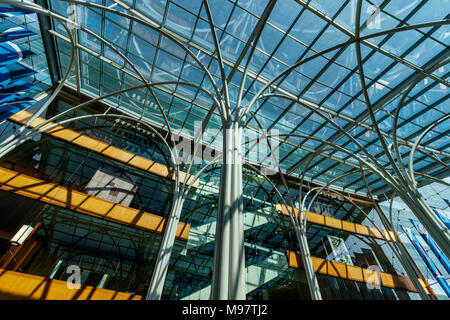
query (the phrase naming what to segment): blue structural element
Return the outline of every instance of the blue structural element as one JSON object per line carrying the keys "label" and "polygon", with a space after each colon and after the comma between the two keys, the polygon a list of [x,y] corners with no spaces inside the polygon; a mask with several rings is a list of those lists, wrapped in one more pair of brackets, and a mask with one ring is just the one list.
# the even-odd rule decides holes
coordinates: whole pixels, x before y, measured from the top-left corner
{"label": "blue structural element", "polygon": [[7,5],[0,5],[0,18],[6,18],[14,16],[18,16],[32,13],[32,11],[11,6]]}
{"label": "blue structural element", "polygon": [[35,54],[33,52],[13,42],[9,41],[7,42],[0,43],[0,66],[4,66],[16,63]]}
{"label": "blue structural element", "polygon": [[448,228],[450,229],[450,219],[449,219],[441,213],[438,211],[440,210],[434,207],[431,207],[432,209],[441,220],[447,227]]}
{"label": "blue structural element", "polygon": [[444,267],[447,272],[450,273],[450,262],[448,259],[432,238],[429,235],[420,223],[419,221],[412,219],[410,219],[410,220],[412,224],[416,229],[427,244]]}
{"label": "blue structural element", "polygon": [[7,102],[11,102],[16,100],[21,97],[19,96],[21,95],[20,92],[13,92],[15,93],[4,94],[0,94],[0,105],[2,105]]}
{"label": "blue structural element", "polygon": [[401,227],[425,263],[445,293],[450,299],[450,287],[446,280],[442,275],[434,263],[429,257],[410,228],[402,226]]}
{"label": "blue structural element", "polygon": [[26,91],[35,87],[36,87],[36,85],[22,80],[18,80],[14,82],[12,82],[7,86],[9,87],[4,88],[0,86],[0,97],[3,96],[11,94],[22,94],[26,93]]}
{"label": "blue structural element", "polygon": [[[21,81],[19,80],[17,83],[13,84],[7,88],[5,89],[0,89],[0,105],[4,104],[3,103],[15,101],[19,100],[23,100],[23,98],[26,93],[26,91],[30,89],[35,87],[35,85],[27,82]],[[29,98],[25,96],[28,100],[30,99]]]}
{"label": "blue structural element", "polygon": [[7,21],[0,22],[0,42],[5,42],[14,40],[26,37],[35,35],[35,33],[25,28],[10,21],[6,20]]}
{"label": "blue structural element", "polygon": [[[37,73],[34,71],[18,62],[35,54],[31,51],[11,41],[34,35],[35,33],[27,29],[8,20],[0,21],[0,121],[4,120],[16,113],[28,107],[36,101],[28,96],[27,92],[36,86],[22,79]],[[0,18],[5,18],[31,13],[30,11],[17,8],[5,5],[0,5]]]}
{"label": "blue structural element", "polygon": [[19,63],[14,64],[7,67],[0,67],[0,87],[4,87],[10,83],[17,80],[30,76],[36,73],[36,71],[24,65]]}
{"label": "blue structural element", "polygon": [[30,100],[22,101],[17,101],[0,105],[0,121],[7,119],[13,115],[28,107],[36,102],[36,100],[32,99],[28,99]]}

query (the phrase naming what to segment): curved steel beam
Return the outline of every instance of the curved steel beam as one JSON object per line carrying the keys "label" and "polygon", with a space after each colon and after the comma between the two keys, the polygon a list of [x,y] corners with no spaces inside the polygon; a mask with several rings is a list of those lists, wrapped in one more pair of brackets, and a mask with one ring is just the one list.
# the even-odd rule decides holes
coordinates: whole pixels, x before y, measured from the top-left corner
{"label": "curved steel beam", "polygon": [[[39,124],[33,128],[28,132],[23,135],[26,136],[38,130],[46,125],[51,122],[54,122],[58,119],[71,112],[87,106],[92,103],[97,102],[115,95],[145,87],[150,86],[154,86],[156,87],[168,84],[184,84],[192,86],[204,91],[205,93],[210,94],[206,90],[194,84],[182,82],[172,81],[165,81],[163,82],[154,82],[154,83],[138,85],[133,87],[123,89],[97,97],[70,108],[68,110],[61,112]],[[4,156],[8,152],[17,145],[18,141],[18,137],[16,140],[9,143],[1,146],[0,153],[0,157]],[[139,120],[137,117],[129,116],[140,123],[148,123],[145,119]]]}
{"label": "curved steel beam", "polygon": [[[145,19],[119,11],[113,9],[105,6],[89,2],[76,0],[61,0],[70,3],[79,4],[88,7],[94,8],[121,16],[141,24],[159,33],[173,42],[190,56],[198,65],[205,73],[213,88],[217,99],[220,101],[221,94],[214,79],[206,66],[204,66],[195,54],[182,43],[173,36],[149,22],[149,20]],[[222,104],[219,105],[221,114],[225,111]],[[0,0],[3,1],[12,1],[10,0]]]}
{"label": "curved steel beam", "polygon": [[202,0],[207,17],[213,39],[214,44],[221,76],[222,84],[224,92],[224,103],[225,113],[222,117],[222,122],[224,123],[231,118],[230,102],[229,97],[228,84],[225,73],[224,66],[221,49],[217,35],[215,29],[215,27],[211,13],[208,2],[208,0]]}
{"label": "curved steel beam", "polygon": [[433,128],[450,119],[450,114],[447,114],[427,127],[417,139],[411,149],[409,157],[408,162],[409,175],[412,181],[413,183],[414,181],[414,186],[416,185],[414,171],[413,167],[414,161],[414,155],[417,148],[420,142]]}
{"label": "curved steel beam", "polygon": [[[362,90],[367,108],[367,111],[371,120],[373,126],[378,137],[378,139],[385,153],[389,160],[391,165],[397,176],[401,180],[402,184],[400,186],[406,182],[404,178],[401,174],[390,152],[389,151],[383,136],[381,133],[373,111],[372,106],[365,81],[364,69],[362,63],[360,43],[359,39],[360,33],[360,24],[361,12],[362,0],[358,0],[357,3],[356,11],[355,32],[355,36],[357,40],[355,43],[358,71]],[[378,163],[377,161],[374,163]]]}
{"label": "curved steel beam", "polygon": [[[307,104],[304,104],[295,99],[288,96],[283,95],[279,94],[267,94],[262,97],[272,97],[270,96],[277,97],[287,99],[301,104],[312,112],[316,114],[330,124],[340,132],[344,135],[357,146],[359,147],[361,151],[365,154],[366,157],[372,161],[373,166],[377,167],[388,179],[384,180],[391,185],[397,184],[395,179],[383,166],[379,164],[375,157],[365,148],[361,145],[359,141],[357,140],[345,130],[338,125],[332,120],[331,115],[328,117],[324,116],[321,112]],[[314,155],[311,155],[307,163],[311,163],[311,159],[315,157]],[[323,150],[318,149],[314,154],[320,152],[322,154]],[[337,145],[329,142],[327,144],[332,146]]]}
{"label": "curved steel beam", "polygon": [[[328,53],[348,46],[353,43],[357,42],[356,37],[351,37],[353,38],[345,42],[321,51],[303,60],[297,62],[285,70],[281,72],[264,85],[253,98],[249,103],[243,112],[243,115],[247,114],[260,95],[261,95],[278,80],[283,76],[288,74],[298,67],[318,57],[320,57]],[[430,22],[426,24],[420,24],[388,30],[381,32],[368,35],[360,39],[368,40],[379,36],[405,31],[422,28],[424,26],[433,26],[450,24],[450,20],[442,20],[440,21]],[[415,70],[429,77],[431,77],[429,73],[420,69],[421,70]],[[435,80],[442,83],[442,79],[439,78],[441,81],[434,79]],[[447,85],[446,81],[443,83]]]}

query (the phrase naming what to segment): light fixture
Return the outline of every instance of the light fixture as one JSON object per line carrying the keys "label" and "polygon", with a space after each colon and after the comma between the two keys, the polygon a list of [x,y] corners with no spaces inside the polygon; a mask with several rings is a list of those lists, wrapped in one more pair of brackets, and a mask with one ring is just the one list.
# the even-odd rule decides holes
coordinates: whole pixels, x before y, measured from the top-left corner
{"label": "light fixture", "polygon": [[26,240],[33,230],[33,227],[29,225],[23,225],[19,230],[13,237],[10,241],[13,245],[19,245],[23,244],[25,240]]}

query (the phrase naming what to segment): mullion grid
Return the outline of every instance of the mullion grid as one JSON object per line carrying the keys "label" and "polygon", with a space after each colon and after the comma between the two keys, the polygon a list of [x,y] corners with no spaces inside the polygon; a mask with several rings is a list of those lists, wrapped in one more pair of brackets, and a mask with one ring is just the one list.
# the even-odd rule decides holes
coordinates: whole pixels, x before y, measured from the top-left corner
{"label": "mullion grid", "polygon": [[[408,123],[411,123],[411,121],[425,112],[428,111],[447,99],[449,98],[449,94],[442,98],[432,104],[419,113],[415,114],[398,125],[398,129],[399,128]],[[420,134],[420,130],[413,132],[409,136],[405,138],[408,141]],[[377,143],[379,140],[375,139],[362,146],[365,148]],[[433,142],[437,140],[438,137],[425,142],[421,145],[426,146]],[[378,159],[384,155],[384,151],[382,151],[372,156]],[[404,104],[406,105],[414,100],[417,96],[421,94],[420,92],[413,97]],[[361,181],[362,177],[352,182],[346,186],[346,188],[352,184],[356,182]],[[402,159],[408,156],[408,152],[402,153]],[[424,156],[415,160],[418,162],[428,157]],[[389,115],[387,115],[378,121],[382,122],[387,116]],[[365,131],[365,130],[357,135],[357,137],[361,136]],[[351,156],[346,156],[343,160],[348,160]],[[445,146],[442,148],[440,148],[440,152],[445,150]],[[336,165],[331,166],[327,170],[332,168],[339,164],[334,164]],[[381,178],[379,178],[373,182],[381,181]],[[429,87],[431,88],[435,84],[431,83]],[[369,173],[365,176],[368,177],[373,174]],[[349,141],[341,145],[345,146]],[[313,179],[317,177],[316,175]],[[360,189],[354,191],[362,190]]]}
{"label": "mullion grid", "polygon": [[[417,47],[419,44],[427,39],[427,35],[431,34],[437,30],[437,27],[431,29],[428,33],[417,41],[400,56],[402,58]],[[374,84],[377,80],[383,76],[391,69],[398,65],[400,63],[393,62],[369,84],[369,86]],[[411,12],[399,26],[405,24],[407,19],[414,15],[415,11],[419,9],[417,6],[416,9]],[[374,49],[372,52],[363,59],[363,62],[367,61],[370,56],[376,52]],[[336,112],[341,112],[346,106],[352,102],[354,98],[349,101],[339,110]],[[383,39],[382,43],[386,42],[392,35],[391,35]],[[355,137],[358,138],[364,131],[359,134]],[[342,145],[343,146],[348,145],[349,141]],[[314,135],[320,128],[319,128],[312,134]],[[345,78],[342,83],[338,87],[346,80]],[[301,160],[300,161],[304,161],[304,158]],[[354,97],[359,96],[358,94]],[[323,100],[320,104],[324,102]],[[371,144],[375,142],[371,142]]]}
{"label": "mullion grid", "polygon": [[[354,75],[357,74],[358,67],[357,66],[345,77],[341,81],[322,101],[317,104],[322,105],[329,98]],[[345,109],[352,103],[356,100],[361,101],[357,98],[362,94],[362,90],[356,94],[340,108],[335,112],[340,113]],[[398,63],[394,62],[389,66],[375,78],[369,83],[368,87],[375,83],[380,78],[386,73],[393,67]],[[373,50],[365,56],[362,61],[363,65],[367,61],[378,51]],[[391,38],[393,34],[389,34],[380,43],[380,47]],[[403,25],[405,21],[415,13],[411,12],[399,25],[399,26]],[[318,129],[311,134],[314,135],[318,132],[324,124],[322,124]],[[297,162],[301,163],[307,157],[305,157]],[[387,4],[386,0],[383,4]],[[360,113],[357,117],[361,117]],[[285,157],[286,159],[290,154]],[[351,124],[346,126],[352,126]],[[336,135],[340,134],[338,132]],[[363,24],[366,25],[366,23]]]}
{"label": "mullion grid", "polygon": [[[439,135],[422,144],[424,146],[428,145],[438,140],[442,137],[444,136],[448,136],[450,133],[450,129],[440,134]],[[431,159],[427,156],[423,156],[415,159],[415,162],[418,163],[425,160],[426,159]],[[429,167],[437,164],[437,162],[435,162],[425,161],[431,163],[429,165],[425,167],[420,169],[421,170],[425,170]],[[450,142],[449,143],[445,145],[439,150],[443,151],[450,146]],[[402,158],[409,156],[409,152],[408,151],[402,154],[401,153]],[[371,183],[375,183],[381,181],[382,181],[381,177],[376,179]],[[367,177],[373,175],[370,173],[365,176]],[[414,132],[411,136],[418,134],[417,132]],[[374,157],[378,157],[381,155],[379,154]],[[357,191],[361,189],[356,190]]]}
{"label": "mullion grid", "polygon": [[[279,46],[286,37],[286,36],[290,36],[287,34],[290,32],[285,32],[287,33],[283,35],[283,37],[278,44],[277,47],[278,48]],[[329,93],[327,98],[324,99],[324,101],[330,96],[336,92],[337,92],[337,88],[333,88],[333,90]],[[269,59],[266,62],[267,64],[270,59],[274,58],[273,56],[277,49],[275,49],[273,53],[271,54]],[[349,2],[347,1],[338,11],[336,15],[339,14],[340,10]],[[323,123],[321,127],[320,125],[315,132],[317,132],[322,129]],[[186,124],[186,122],[188,117],[187,116],[183,124],[183,128]],[[380,76],[384,75],[387,70],[387,68],[383,73],[378,76]],[[320,36],[319,34],[318,38],[317,36],[314,41],[317,41]],[[199,17],[199,15],[197,15],[196,21],[198,21]],[[186,61],[185,59],[183,62],[183,66],[185,65]],[[315,80],[311,81],[309,85],[312,85],[313,81]],[[328,23],[325,28],[325,29],[329,27]],[[326,68],[325,68],[320,71],[324,72]],[[189,110],[189,115],[191,111],[192,107]],[[167,12],[167,8],[168,4],[166,4],[166,10]],[[243,10],[247,10],[241,7],[239,7]],[[405,18],[402,23],[403,24],[405,20],[408,20]],[[290,154],[289,154],[284,158],[286,159]],[[351,72],[348,76],[349,76],[353,75],[352,74]],[[344,79],[340,85],[346,80]],[[131,23],[130,26],[130,30],[128,31],[131,31]],[[193,33],[192,33],[191,38],[192,40],[193,34]],[[272,126],[276,125],[273,122]],[[245,94],[248,92],[246,89]],[[416,7],[421,7],[421,5],[420,5]],[[385,37],[389,39],[389,36]],[[383,41],[387,41],[385,38]],[[399,63],[393,63],[396,65]],[[261,71],[264,67],[264,65],[261,69]],[[351,101],[347,103],[348,105]],[[135,2],[132,4],[135,5]],[[295,23],[296,19],[293,24],[291,26]],[[213,61],[211,60],[210,64]],[[235,6],[238,4],[234,4]],[[412,14],[410,12],[410,14],[408,16]],[[155,54],[155,58],[156,60],[156,56]],[[415,10],[411,11],[414,12]],[[301,9],[304,10],[304,8]],[[160,50],[162,49],[157,49]],[[153,73],[153,68],[152,71]],[[123,78],[123,73],[122,76]],[[254,79],[253,82],[255,81]]]}

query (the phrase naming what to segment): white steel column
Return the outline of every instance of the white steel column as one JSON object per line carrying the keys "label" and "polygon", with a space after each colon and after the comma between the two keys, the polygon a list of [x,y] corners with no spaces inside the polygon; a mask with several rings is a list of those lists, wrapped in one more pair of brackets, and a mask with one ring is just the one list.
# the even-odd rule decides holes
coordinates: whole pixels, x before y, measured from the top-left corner
{"label": "white steel column", "polygon": [[174,195],[174,203],[170,212],[166,228],[162,240],[153,272],[146,298],[148,300],[160,300],[164,286],[168,270],[171,254],[173,247],[183,205],[184,199],[179,192],[176,191]]}
{"label": "white steel column", "polygon": [[242,166],[242,128],[237,122],[233,122],[226,127],[224,139],[221,177],[216,229],[216,239],[214,259],[213,280],[212,284],[211,299],[216,300],[240,300],[245,299],[246,295],[245,288],[245,255],[244,242],[243,209]]}
{"label": "white steel column", "polygon": [[306,234],[306,228],[303,228],[296,233],[298,244],[300,248],[303,263],[306,277],[310,294],[312,300],[322,300],[322,298],[315,271],[312,262],[310,252],[308,245]]}

